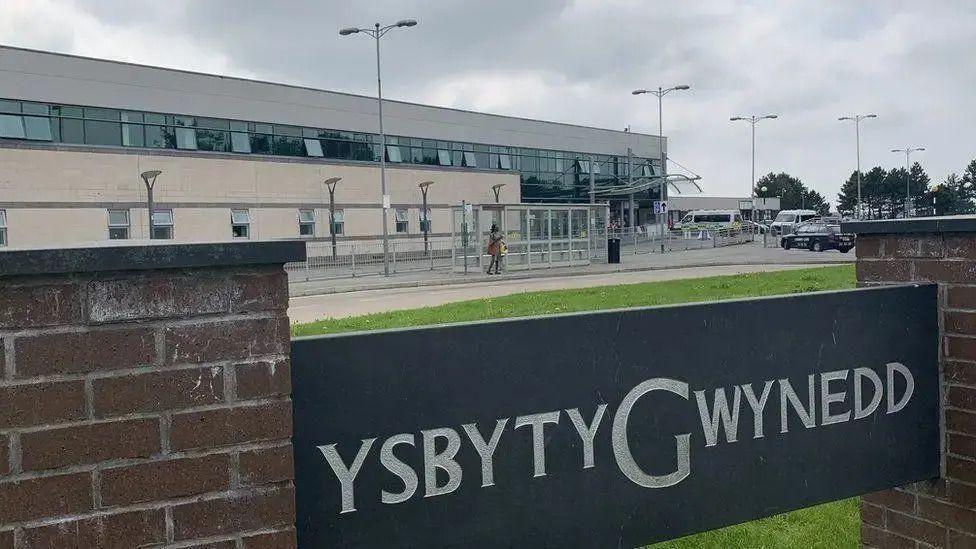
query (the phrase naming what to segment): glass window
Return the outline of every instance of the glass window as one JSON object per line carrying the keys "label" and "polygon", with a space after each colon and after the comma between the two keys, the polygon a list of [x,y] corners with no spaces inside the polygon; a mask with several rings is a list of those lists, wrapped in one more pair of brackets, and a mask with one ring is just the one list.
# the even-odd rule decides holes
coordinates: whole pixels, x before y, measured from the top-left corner
{"label": "glass window", "polygon": [[85,142],[84,137],[84,128],[82,120],[71,119],[63,118],[61,121],[61,138],[63,143],[70,143],[81,144]]}
{"label": "glass window", "polygon": [[116,122],[105,122],[89,120],[84,120],[85,143],[97,145],[118,146],[122,146],[121,133],[121,125]]}
{"label": "glass window", "polygon": [[477,162],[476,157],[474,152],[464,151],[463,154],[463,165],[467,167],[477,167]]}
{"label": "glass window", "polygon": [[448,166],[452,165],[451,156],[450,151],[446,150],[438,150],[438,163],[443,166]]}
{"label": "glass window", "polygon": [[390,162],[402,162],[401,150],[399,146],[393,145],[387,145],[387,160]]}
{"label": "glass window", "polygon": [[307,156],[312,157],[323,157],[323,152],[321,142],[317,139],[309,138],[305,138],[304,143]]}
{"label": "glass window", "polygon": [[24,123],[27,139],[43,140],[50,141],[52,138],[50,118],[42,117],[24,116]]}
{"label": "glass window", "polygon": [[[122,144],[125,146],[130,146],[141,147],[145,146],[145,141],[143,131],[143,126],[138,124],[122,124]],[[124,118],[127,113],[123,113]]]}
{"label": "glass window", "polygon": [[408,232],[408,214],[406,209],[395,209],[396,231],[398,233],[404,233]]}
{"label": "glass window", "polygon": [[252,153],[263,154],[272,154],[272,141],[270,135],[262,134],[254,134],[250,136],[250,148]]}
{"label": "glass window", "polygon": [[422,210],[420,212],[420,228],[421,232],[431,232],[431,210],[428,208],[426,211]]}
{"label": "glass window", "polygon": [[239,132],[233,132],[231,135],[231,144],[233,152],[244,153],[251,153],[251,144],[249,135],[247,133]]}
{"label": "glass window", "polygon": [[175,127],[176,145],[177,149],[196,150],[197,148],[197,139],[196,130],[192,128],[182,127]]}
{"label": "glass window", "polygon": [[159,124],[166,124],[166,116],[161,114],[151,113],[145,113],[144,118],[146,123]]}
{"label": "glass window", "polygon": [[108,210],[108,231],[109,239],[115,240],[118,239],[128,239],[130,224],[128,210]]}
{"label": "glass window", "polygon": [[153,231],[151,235],[151,239],[173,239],[173,234],[174,218],[172,210],[166,209],[154,210],[152,215],[153,225]]}
{"label": "glass window", "polygon": [[6,246],[8,245],[7,234],[6,211],[0,208],[0,247]]}
{"label": "glass window", "polygon": [[230,149],[230,142],[229,132],[217,130],[203,129],[196,129],[197,142],[198,150],[221,152],[228,152]]}
{"label": "glass window", "polygon": [[26,135],[23,123],[23,119],[21,116],[9,115],[0,115],[0,137],[23,139]]}
{"label": "glass window", "polygon": [[231,212],[232,238],[249,238],[249,227],[250,223],[249,210],[245,209],[232,209]]}
{"label": "glass window", "polygon": [[332,230],[332,234],[339,235],[344,234],[344,211],[340,209],[338,210],[334,210],[332,217],[333,219]]}
{"label": "glass window", "polygon": [[222,130],[226,130],[230,129],[230,122],[224,119],[206,118],[197,118],[196,123],[196,127]]}
{"label": "glass window", "polygon": [[16,101],[4,100],[0,100],[0,113],[20,113],[21,111],[20,103]]}
{"label": "glass window", "polygon": [[175,148],[176,144],[176,139],[174,129],[170,127],[158,126],[145,126],[145,146],[156,148]]}
{"label": "glass window", "polygon": [[230,130],[237,132],[248,132],[248,126],[247,122],[241,121],[233,121],[233,119],[230,123]]}
{"label": "glass window", "polygon": [[511,169],[511,157],[507,154],[498,154],[498,166],[500,169],[509,170]]}
{"label": "glass window", "polygon": [[22,105],[22,110],[24,114],[33,114],[46,116],[50,116],[50,109],[49,105],[37,103],[24,102]]}
{"label": "glass window", "polygon": [[302,236],[310,237],[314,236],[315,230],[315,226],[314,211],[309,209],[299,210],[299,235]]}
{"label": "glass window", "polygon": [[120,121],[120,113],[118,110],[110,109],[96,108],[84,107],[84,117],[87,119],[93,119],[115,121]]}
{"label": "glass window", "polygon": [[301,127],[280,125],[274,125],[274,133],[277,135],[297,137],[302,137],[302,131]]}
{"label": "glass window", "polygon": [[[276,135],[273,137],[274,141],[274,154],[288,156],[305,156],[305,150],[302,138]],[[276,127],[277,131],[280,127]]]}
{"label": "glass window", "polygon": [[121,118],[122,122],[138,123],[142,123],[144,120],[144,115],[142,112],[126,111],[121,112]]}

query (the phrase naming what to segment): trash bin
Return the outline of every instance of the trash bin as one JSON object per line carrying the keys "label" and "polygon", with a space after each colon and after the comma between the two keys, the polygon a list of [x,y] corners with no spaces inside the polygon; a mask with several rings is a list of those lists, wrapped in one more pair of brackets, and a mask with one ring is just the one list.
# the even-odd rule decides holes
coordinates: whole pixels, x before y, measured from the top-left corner
{"label": "trash bin", "polygon": [[620,264],[620,249],[621,239],[617,238],[609,238],[607,243],[608,263],[611,264]]}

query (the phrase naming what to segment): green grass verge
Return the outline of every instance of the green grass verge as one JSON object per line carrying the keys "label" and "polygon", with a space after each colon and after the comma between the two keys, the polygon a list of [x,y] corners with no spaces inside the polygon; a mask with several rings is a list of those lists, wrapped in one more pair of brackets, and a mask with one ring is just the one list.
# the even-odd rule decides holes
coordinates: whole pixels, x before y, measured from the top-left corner
{"label": "green grass verge", "polygon": [[[515,294],[497,298],[466,301],[426,308],[320,321],[292,326],[293,335],[300,336],[439,324],[490,319],[642,306],[659,305],[851,288],[855,287],[854,267],[850,265],[817,268],[588,288]],[[856,548],[859,544],[859,515],[857,497],[653,545],[653,549],[730,548]]]}
{"label": "green grass verge", "polygon": [[500,297],[457,302],[438,306],[337,319],[328,319],[292,326],[293,336],[301,336],[440,324],[502,318],[630,307],[696,302],[735,298],[777,295],[826,290],[851,288],[855,287],[854,268],[850,264],[842,266],[735,275],[576,289],[522,293]]}

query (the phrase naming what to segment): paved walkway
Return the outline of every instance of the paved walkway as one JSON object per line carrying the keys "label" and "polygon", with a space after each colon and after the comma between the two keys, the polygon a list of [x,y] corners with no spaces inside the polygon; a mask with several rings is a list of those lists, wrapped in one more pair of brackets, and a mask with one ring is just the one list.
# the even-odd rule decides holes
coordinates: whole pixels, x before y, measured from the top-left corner
{"label": "paved walkway", "polygon": [[530,291],[577,288],[701,277],[804,268],[812,265],[795,263],[789,264],[690,267],[526,279],[517,279],[504,276],[492,277],[490,281],[423,287],[392,288],[299,297],[291,297],[289,315],[292,322],[302,323],[325,318],[339,318],[381,312],[433,306],[458,301],[501,296]]}
{"label": "paved walkway", "polygon": [[466,275],[448,270],[423,271],[397,274],[388,278],[377,275],[352,278],[294,282],[290,286],[290,296],[304,296],[380,289],[407,288],[489,282],[494,284],[501,280],[521,280],[543,278],[572,277],[587,275],[695,267],[742,265],[776,265],[850,263],[854,261],[853,253],[843,254],[835,250],[817,253],[803,250],[784,250],[780,248],[765,248],[759,243],[704,249],[672,252],[664,254],[622,254],[621,263],[616,265],[598,264],[581,267],[516,271],[497,277],[489,277],[477,270]]}

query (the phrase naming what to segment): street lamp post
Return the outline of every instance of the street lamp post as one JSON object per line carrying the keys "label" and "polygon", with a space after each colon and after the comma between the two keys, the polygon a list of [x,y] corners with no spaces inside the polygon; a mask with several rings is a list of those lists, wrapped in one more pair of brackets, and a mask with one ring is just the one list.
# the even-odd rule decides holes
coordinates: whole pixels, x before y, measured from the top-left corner
{"label": "street lamp post", "polygon": [[153,192],[155,183],[157,178],[162,172],[159,170],[151,170],[140,173],[140,175],[144,182],[147,190],[147,205],[148,217],[149,239],[154,239],[153,203]]}
{"label": "street lamp post", "polygon": [[334,215],[334,203],[335,190],[337,183],[343,178],[339,177],[333,177],[324,180],[323,184],[328,188],[330,201],[329,208],[329,216],[330,224],[329,228],[331,237],[332,255],[334,261],[337,257],[337,250]]}
{"label": "street lamp post", "polygon": [[861,120],[869,118],[877,118],[877,114],[854,114],[856,115],[839,117],[838,121],[853,121],[855,125],[856,140],[857,182],[857,218],[861,219],[863,215],[861,186],[860,148],[859,133],[859,124]]}
{"label": "street lamp post", "polygon": [[744,121],[750,123],[751,127],[752,151],[752,181],[750,187],[750,201],[752,202],[751,213],[752,222],[755,222],[755,184],[756,180],[755,175],[755,126],[759,121],[767,119],[776,119],[779,115],[774,114],[770,115],[759,116],[753,115],[748,117],[732,116],[729,121]]}
{"label": "street lamp post", "polygon": [[495,204],[500,203],[500,190],[507,184],[502,183],[491,186],[491,188],[494,194],[495,200]]}
{"label": "street lamp post", "polygon": [[[691,89],[689,85],[680,85],[665,89],[659,86],[656,90],[640,89],[632,91],[632,95],[651,94],[658,98],[659,108],[659,138],[663,139],[663,97],[672,91],[687,90]],[[665,148],[661,145],[661,168],[659,192],[659,200],[663,206],[665,199],[667,169]],[[661,252],[664,253],[664,219],[666,214],[662,212],[658,216],[658,222],[661,239]]]}
{"label": "street lamp post", "polygon": [[352,27],[344,28],[339,31],[340,36],[346,36],[359,33],[364,33],[375,39],[376,45],[376,55],[378,102],[378,111],[380,142],[380,173],[381,177],[383,244],[384,275],[389,277],[390,271],[389,267],[388,218],[387,211],[389,204],[386,188],[385,175],[385,162],[386,150],[385,135],[383,127],[383,109],[380,54],[380,40],[386,33],[395,28],[404,27],[411,27],[417,25],[417,21],[412,19],[405,19],[391,25],[381,26],[378,22],[374,24],[374,28],[358,28]]}
{"label": "street lamp post", "polygon": [[909,147],[902,149],[892,149],[891,152],[898,153],[905,153],[906,157],[906,191],[905,214],[905,219],[910,216],[911,195],[910,188],[910,183],[911,179],[910,172],[911,167],[910,162],[910,156],[912,152],[925,151],[925,147],[917,147],[915,148]]}
{"label": "street lamp post", "polygon": [[433,184],[433,181],[425,181],[418,184],[422,194],[422,214],[421,218],[422,230],[424,238],[424,242],[425,256],[429,254],[428,240],[429,222],[427,202],[427,195],[429,187]]}

